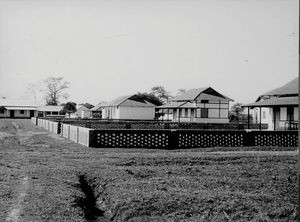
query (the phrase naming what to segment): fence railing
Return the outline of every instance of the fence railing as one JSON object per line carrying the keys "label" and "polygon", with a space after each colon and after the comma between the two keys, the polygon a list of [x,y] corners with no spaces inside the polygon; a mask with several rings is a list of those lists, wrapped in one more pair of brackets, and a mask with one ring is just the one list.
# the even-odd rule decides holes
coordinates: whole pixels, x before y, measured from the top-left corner
{"label": "fence railing", "polygon": [[294,147],[298,146],[298,131],[258,131],[236,130],[224,130],[192,129],[130,129],[126,123],[123,125],[118,123],[118,127],[122,126],[123,128],[114,129],[115,125],[112,124],[112,129],[93,129],[93,122],[81,122],[76,125],[52,121],[45,119],[32,120],[32,122],[56,134],[60,134],[64,137],[73,141],[89,147],[118,148],[155,148],[172,149],[185,148],[208,147],[213,147],[218,146],[223,147],[246,146],[271,146]]}

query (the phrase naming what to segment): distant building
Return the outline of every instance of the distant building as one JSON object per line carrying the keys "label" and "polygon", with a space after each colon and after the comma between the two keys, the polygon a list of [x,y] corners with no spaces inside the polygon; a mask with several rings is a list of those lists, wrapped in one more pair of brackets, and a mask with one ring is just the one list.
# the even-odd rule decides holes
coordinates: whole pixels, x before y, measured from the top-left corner
{"label": "distant building", "polygon": [[178,96],[173,98],[170,103],[160,106],[156,107],[156,111],[158,115],[162,115],[162,118],[177,122],[192,122],[215,123],[229,123],[229,102],[233,100],[221,94],[209,86],[205,88],[201,88],[193,89],[189,90],[182,94]]}
{"label": "distant building", "polygon": [[268,130],[277,130],[294,129],[298,129],[298,119],[299,91],[299,79],[295,77],[295,79],[280,87],[263,94],[257,99],[255,103],[251,103],[242,106],[253,110],[253,119],[254,123],[268,123]]}
{"label": "distant building", "polygon": [[4,99],[0,99],[0,118],[27,118],[36,117],[37,115],[37,108],[36,104],[30,101],[26,100],[20,100]]}
{"label": "distant building", "polygon": [[102,118],[102,114],[103,110],[107,103],[105,102],[101,102],[99,103],[94,107],[91,109],[91,117],[94,118]]}
{"label": "distant building", "polygon": [[127,96],[122,96],[115,99],[108,103],[103,105],[98,108],[102,110],[102,118],[105,119],[140,119],[145,120],[150,119],[154,119],[155,115],[155,105],[143,99],[142,99],[137,95],[131,95]]}
{"label": "distant building", "polygon": [[64,117],[65,115],[65,113],[63,111],[63,106],[43,106],[38,108],[38,116],[43,117]]}
{"label": "distant building", "polygon": [[91,110],[84,105],[79,105],[76,107],[75,118],[90,118],[91,116]]}

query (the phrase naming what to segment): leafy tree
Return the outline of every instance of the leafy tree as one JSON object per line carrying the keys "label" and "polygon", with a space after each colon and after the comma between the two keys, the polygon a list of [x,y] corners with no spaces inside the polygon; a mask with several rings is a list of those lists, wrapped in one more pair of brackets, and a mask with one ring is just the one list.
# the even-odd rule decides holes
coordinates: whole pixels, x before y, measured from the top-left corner
{"label": "leafy tree", "polygon": [[65,91],[65,89],[69,88],[69,82],[65,81],[64,81],[63,77],[48,77],[48,78],[44,80],[45,85],[45,89],[43,90],[45,94],[46,101],[46,105],[53,105],[55,106],[59,104],[59,99],[62,98],[68,98],[69,95],[63,91]]}
{"label": "leafy tree", "polygon": [[139,93],[132,97],[130,98],[132,99],[140,102],[144,102],[145,100],[155,105],[159,106],[163,104],[161,100],[156,96],[150,93],[140,93],[139,91]]}
{"label": "leafy tree", "polygon": [[152,87],[151,90],[150,94],[154,95],[155,97],[159,98],[160,101],[164,104],[169,102],[172,97],[169,92],[166,91],[163,86],[154,86],[156,87]]}
{"label": "leafy tree", "polygon": [[95,106],[87,102],[86,103],[82,103],[78,105],[83,105],[89,109],[91,109]]}
{"label": "leafy tree", "polygon": [[68,102],[64,104],[62,104],[63,106],[63,112],[68,113],[69,115],[70,118],[70,113],[72,113],[76,112],[76,105],[78,105],[74,102]]}
{"label": "leafy tree", "polygon": [[244,108],[242,107],[242,103],[236,103],[231,107],[231,111],[232,115],[231,114],[230,118],[232,121],[236,120],[234,121],[239,121],[243,111],[244,111]]}

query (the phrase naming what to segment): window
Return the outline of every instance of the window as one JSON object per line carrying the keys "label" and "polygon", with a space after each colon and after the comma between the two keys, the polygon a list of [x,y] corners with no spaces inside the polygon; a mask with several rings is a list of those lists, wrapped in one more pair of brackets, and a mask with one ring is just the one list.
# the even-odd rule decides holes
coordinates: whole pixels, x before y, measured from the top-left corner
{"label": "window", "polygon": [[294,121],[298,121],[298,107],[294,107]]}
{"label": "window", "polygon": [[20,110],[20,114],[24,114],[26,112],[24,110]]}
{"label": "window", "polygon": [[282,121],[286,121],[287,119],[287,108],[285,107],[281,107],[280,110],[280,120]]}
{"label": "window", "polygon": [[185,110],[185,117],[186,117],[190,116],[188,115],[189,113],[189,109],[187,107]]}
{"label": "window", "polygon": [[265,119],[266,119],[266,111],[263,111],[262,114],[262,118]]}
{"label": "window", "polygon": [[58,112],[52,112],[52,115],[58,115]]}
{"label": "window", "polygon": [[201,100],[201,103],[208,103],[210,101],[208,100]]}
{"label": "window", "polygon": [[51,112],[47,111],[46,114],[47,115],[51,115]]}
{"label": "window", "polygon": [[201,108],[201,118],[208,118],[208,108]]}
{"label": "window", "polygon": [[0,114],[4,114],[5,112],[5,110],[2,106],[0,109]]}

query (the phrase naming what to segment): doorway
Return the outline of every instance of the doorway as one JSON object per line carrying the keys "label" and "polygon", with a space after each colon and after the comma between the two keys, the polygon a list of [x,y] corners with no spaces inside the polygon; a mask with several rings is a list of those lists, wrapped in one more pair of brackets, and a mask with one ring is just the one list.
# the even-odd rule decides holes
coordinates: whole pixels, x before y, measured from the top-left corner
{"label": "doorway", "polygon": [[13,118],[14,118],[14,110],[10,110],[10,117]]}

